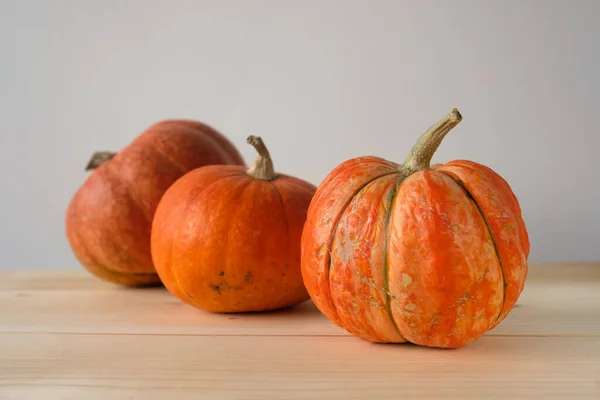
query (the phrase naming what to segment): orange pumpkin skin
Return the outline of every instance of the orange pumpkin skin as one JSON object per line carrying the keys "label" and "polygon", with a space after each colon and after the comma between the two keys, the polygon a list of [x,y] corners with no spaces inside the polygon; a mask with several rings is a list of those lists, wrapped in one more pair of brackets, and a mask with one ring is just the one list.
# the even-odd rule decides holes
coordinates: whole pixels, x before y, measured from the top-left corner
{"label": "orange pumpkin skin", "polygon": [[310,206],[302,238],[302,274],[307,289],[316,306],[333,322],[363,340],[374,342],[409,342],[428,347],[457,348],[467,345],[501,322],[512,309],[524,287],[530,244],[518,201],[505,180],[488,167],[471,161],[459,160],[428,167],[414,169],[376,157],[366,156],[346,161],[333,170],[319,186]]}
{"label": "orange pumpkin skin", "polygon": [[67,209],[65,221],[67,239],[78,261],[92,274],[107,281],[129,286],[159,285],[160,281],[152,262],[150,248],[151,223],[157,205],[165,190],[177,179],[187,172],[204,165],[217,164],[231,164],[244,165],[244,161],[235,147],[221,134],[212,128],[200,122],[183,120],[165,120],[150,126],[125,148],[96,168],[74,195]]}
{"label": "orange pumpkin skin", "polygon": [[300,240],[308,206],[316,189],[314,185],[294,177],[282,174],[271,180],[253,178],[243,166],[208,166],[190,172],[177,181],[167,190],[156,211],[152,229],[152,255],[159,275],[166,288],[174,295],[190,305],[205,311],[222,313],[264,311],[290,307],[305,301],[309,298],[303,283],[300,268]]}

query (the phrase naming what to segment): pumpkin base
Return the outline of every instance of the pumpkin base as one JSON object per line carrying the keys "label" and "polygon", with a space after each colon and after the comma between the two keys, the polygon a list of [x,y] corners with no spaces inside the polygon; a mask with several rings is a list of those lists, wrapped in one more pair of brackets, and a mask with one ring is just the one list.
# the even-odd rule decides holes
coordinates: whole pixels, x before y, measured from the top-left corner
{"label": "pumpkin base", "polygon": [[157,273],[150,273],[120,272],[114,271],[102,266],[95,266],[85,265],[85,269],[94,276],[108,282],[129,287],[158,287],[163,285]]}
{"label": "pumpkin base", "polygon": [[228,314],[232,315],[239,314],[241,315],[246,314],[251,314],[274,313],[285,312],[301,305],[310,299],[307,297],[305,299],[291,303],[287,303],[279,305],[260,307],[254,307],[250,308],[241,306],[234,308],[214,308],[201,306],[194,302],[186,299],[183,300],[189,305],[203,312],[215,314]]}
{"label": "pumpkin base", "polygon": [[[208,291],[194,291],[188,292],[185,287],[173,287],[167,284],[165,286],[173,295],[189,305],[204,312],[219,314],[244,314],[280,312],[300,305],[311,299],[306,291],[299,288],[295,289],[296,294],[287,298],[283,298],[276,301],[271,300],[244,302],[244,295],[252,297],[256,297],[261,292],[268,290],[278,290],[272,287],[255,290],[251,290],[251,285],[237,286],[232,287],[226,283],[218,285],[209,285],[211,289]],[[211,291],[217,291],[222,299],[216,300],[212,295]],[[237,292],[242,292],[243,294],[237,295]]]}

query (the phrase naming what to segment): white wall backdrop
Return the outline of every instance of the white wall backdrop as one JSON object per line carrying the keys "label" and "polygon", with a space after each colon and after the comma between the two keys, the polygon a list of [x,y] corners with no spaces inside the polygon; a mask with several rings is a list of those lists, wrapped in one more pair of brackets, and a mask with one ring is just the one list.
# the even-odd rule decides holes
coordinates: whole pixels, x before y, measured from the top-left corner
{"label": "white wall backdrop", "polygon": [[531,262],[600,260],[600,169],[596,160],[600,147],[600,34],[598,1],[480,1],[216,0],[212,1],[90,0],[0,0],[0,173],[2,188],[0,199],[0,268],[78,268],[65,238],[63,220],[69,199],[86,177],[84,167],[92,151],[120,149],[151,123],[166,118],[190,118],[207,122],[227,135],[241,150],[249,162],[255,155],[245,141],[247,134],[260,134],[269,146],[277,169],[318,184],[340,161],[369,153],[401,162],[420,133],[456,105],[465,120],[449,134],[433,161],[441,162],[462,157],[485,163],[507,178],[520,200],[532,243]]}

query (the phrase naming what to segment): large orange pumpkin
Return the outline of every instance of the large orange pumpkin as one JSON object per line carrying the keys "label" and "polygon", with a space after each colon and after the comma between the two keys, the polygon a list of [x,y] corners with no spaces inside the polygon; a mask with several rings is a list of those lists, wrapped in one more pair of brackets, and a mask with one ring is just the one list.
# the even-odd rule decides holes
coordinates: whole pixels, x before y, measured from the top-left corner
{"label": "large orange pumpkin", "polygon": [[303,284],[300,268],[300,241],[308,207],[316,189],[314,185],[300,179],[275,172],[269,153],[259,137],[249,136],[248,141],[260,153],[254,164],[247,171],[243,166],[225,165],[199,168],[183,176],[167,190],[157,209],[152,228],[152,252],[154,263],[164,285],[172,294],[194,307],[211,312],[241,312],[264,311],[288,307],[306,301],[309,297]]}
{"label": "large orange pumpkin", "polygon": [[211,164],[228,164],[245,165],[241,155],[229,140],[212,128],[200,122],[184,120],[165,120],[150,126],[126,147],[116,154],[104,152],[95,154],[86,169],[93,171],[74,195],[66,211],[66,236],[75,255],[81,264],[94,275],[105,280],[131,286],[152,285],[161,283],[153,265],[150,250],[150,239],[151,223],[157,204],[167,188],[177,179],[192,169]]}
{"label": "large orange pumpkin", "polygon": [[518,201],[505,180],[488,167],[471,161],[461,160],[430,166],[431,159],[443,138],[463,118],[455,109],[424,134],[413,148],[402,165],[373,156],[360,157],[343,162],[329,174],[319,187],[310,206],[302,239],[302,275],[309,294],[319,310],[335,323],[361,339],[372,342],[407,342],[430,347],[455,348],[467,345],[501,322],[514,306],[524,286],[530,244]]}

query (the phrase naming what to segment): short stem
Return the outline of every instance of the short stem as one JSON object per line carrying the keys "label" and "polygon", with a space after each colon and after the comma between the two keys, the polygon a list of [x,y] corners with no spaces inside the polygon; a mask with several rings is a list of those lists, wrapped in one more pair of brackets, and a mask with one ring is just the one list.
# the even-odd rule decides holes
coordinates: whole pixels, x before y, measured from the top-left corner
{"label": "short stem", "polygon": [[102,164],[111,159],[117,154],[113,152],[102,151],[100,152],[95,152],[86,166],[85,170],[88,171],[93,170],[97,168]]}
{"label": "short stem", "polygon": [[273,163],[268,150],[261,138],[256,136],[249,136],[247,139],[247,143],[251,144],[255,148],[259,155],[258,156],[252,165],[246,172],[250,176],[254,178],[269,181],[276,179],[278,176],[274,169]]}
{"label": "short stem", "polygon": [[419,139],[410,152],[401,168],[408,171],[413,172],[421,171],[430,168],[430,163],[436,150],[448,132],[458,124],[462,120],[462,116],[455,107],[442,119],[437,123],[430,127]]}

